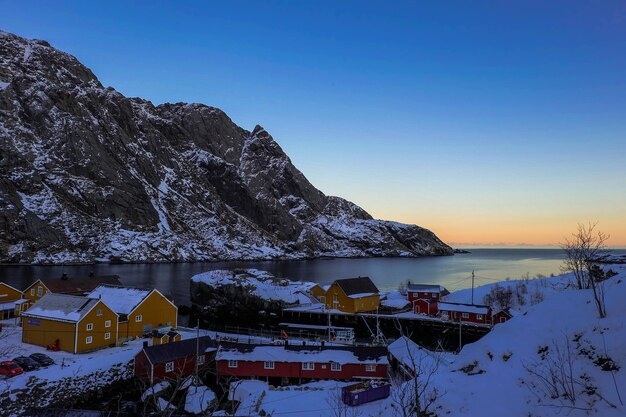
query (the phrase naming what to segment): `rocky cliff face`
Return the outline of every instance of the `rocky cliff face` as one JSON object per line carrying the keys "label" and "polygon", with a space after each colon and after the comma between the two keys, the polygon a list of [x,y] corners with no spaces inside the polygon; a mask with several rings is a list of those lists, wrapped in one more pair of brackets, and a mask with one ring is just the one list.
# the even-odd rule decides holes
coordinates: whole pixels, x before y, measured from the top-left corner
{"label": "rocky cliff face", "polygon": [[28,40],[0,31],[0,262],[48,263],[102,261],[190,261],[197,260],[298,258],[322,256],[397,256],[448,255],[453,251],[431,232],[418,226],[375,220],[361,208],[341,198],[327,196],[310,184],[264,128],[257,126],[250,132],[235,125],[222,110],[204,105],[183,103],[156,105],[138,98],[128,98],[109,87],[104,88],[92,72],[69,54],[54,49],[46,41]]}

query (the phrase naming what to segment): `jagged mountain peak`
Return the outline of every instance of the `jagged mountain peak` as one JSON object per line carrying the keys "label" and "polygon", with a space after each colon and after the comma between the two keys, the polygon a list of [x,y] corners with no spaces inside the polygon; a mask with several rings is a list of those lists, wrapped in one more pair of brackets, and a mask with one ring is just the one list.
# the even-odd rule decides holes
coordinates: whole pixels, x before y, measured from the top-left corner
{"label": "jagged mountain peak", "polygon": [[92,72],[75,58],[40,41],[30,41],[11,34],[0,33],[0,262],[137,261],[297,258],[320,256],[450,255],[451,249],[425,228],[375,220],[361,208],[338,197],[329,197],[314,187],[294,165],[271,135],[258,124],[251,132],[236,125],[221,109],[197,103],[169,103],[157,105],[140,98],[128,98],[112,88],[104,88]]}

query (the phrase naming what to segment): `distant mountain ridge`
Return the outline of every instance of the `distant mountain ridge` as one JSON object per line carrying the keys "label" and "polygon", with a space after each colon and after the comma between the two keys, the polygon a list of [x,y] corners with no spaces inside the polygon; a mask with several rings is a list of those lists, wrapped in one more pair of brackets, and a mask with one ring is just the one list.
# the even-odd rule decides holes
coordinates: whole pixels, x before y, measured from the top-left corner
{"label": "distant mountain ridge", "polygon": [[99,82],[95,75],[75,58],[39,40],[29,40],[0,31],[0,262],[51,263],[107,261],[144,262],[223,260],[297,259],[322,256],[341,257],[450,255],[453,250],[430,231],[419,226],[376,220],[355,204],[338,197],[327,196],[313,186],[294,165],[266,130],[258,125],[250,132],[234,124],[222,110],[200,104],[177,103],[157,105],[139,98],[128,98]]}

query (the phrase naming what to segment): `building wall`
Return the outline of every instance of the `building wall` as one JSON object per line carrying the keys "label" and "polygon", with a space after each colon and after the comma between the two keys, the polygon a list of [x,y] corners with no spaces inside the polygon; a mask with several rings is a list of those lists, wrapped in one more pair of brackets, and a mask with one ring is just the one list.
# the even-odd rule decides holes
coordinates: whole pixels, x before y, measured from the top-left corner
{"label": "building wall", "polygon": [[0,303],[16,301],[22,298],[22,292],[4,283],[0,283]]}
{"label": "building wall", "polygon": [[[118,322],[118,316],[100,300],[94,307],[78,324],[77,353],[81,353],[95,350],[111,346],[115,346],[117,342]],[[87,330],[87,324],[93,324],[93,330]],[[91,343],[87,343],[86,338],[91,336],[92,340]],[[110,321],[110,327],[105,327],[106,321]],[[109,333],[109,339],[105,339],[105,333]],[[102,310],[100,316],[98,310]]]}
{"label": "building wall", "polygon": [[[173,380],[185,377],[191,375],[195,372],[196,363],[196,359],[195,355],[178,359],[174,361],[173,371],[167,372],[166,369],[166,363],[160,363],[154,364],[154,374],[152,383],[157,383],[166,380]],[[214,357],[214,353],[201,353],[200,356],[204,356],[204,364],[199,365],[199,374],[203,375],[209,371],[215,363],[213,361]],[[146,373],[144,370],[144,376]]]}
{"label": "building wall", "polygon": [[[129,338],[142,337],[144,333],[151,331],[151,329],[168,326],[177,327],[177,308],[160,293],[153,291],[138,307],[129,314],[127,325],[120,326],[123,332],[120,332],[120,338]],[[141,316],[141,321],[137,321],[137,316]]]}
{"label": "building wall", "polygon": [[333,283],[325,294],[326,307],[330,309],[337,309],[344,312],[352,313],[370,311],[375,311],[379,306],[380,302],[380,298],[378,294],[357,299],[350,298],[346,295],[338,284]]}
{"label": "building wall", "polygon": [[462,317],[462,312],[450,312],[442,310],[441,311],[442,314],[447,314],[449,320],[454,320],[456,321],[461,320],[462,322],[466,322],[484,324],[491,323],[491,314],[490,312],[484,315],[483,314],[481,319],[478,318],[476,313],[468,313],[468,317]]}
{"label": "building wall", "polygon": [[28,299],[28,307],[32,306],[33,304],[50,291],[48,289],[40,280],[38,280],[32,284],[28,287],[24,291],[23,295],[25,299]]}
{"label": "building wall", "polygon": [[217,360],[217,374],[221,377],[260,378],[270,377],[291,378],[330,379],[378,378],[386,378],[388,374],[387,364],[377,364],[375,371],[366,371],[366,364],[344,364],[340,371],[333,371],[330,363],[315,363],[315,370],[302,370],[302,362],[274,362],[274,369],[265,369],[264,362],[246,361],[238,361],[236,368],[228,367],[228,360]]}
{"label": "building wall", "polygon": [[134,357],[134,376],[139,379],[147,381],[152,385],[151,378],[151,365],[148,359],[143,350],[142,350]]}
{"label": "building wall", "polygon": [[309,292],[315,297],[316,297],[319,301],[320,297],[325,296],[326,293],[322,287],[318,285],[315,285],[315,286],[311,288]]}
{"label": "building wall", "polygon": [[75,341],[75,323],[64,322],[21,316],[22,324],[22,342],[36,345],[44,347],[55,343],[58,338],[59,341],[59,348],[64,351],[74,353]]}
{"label": "building wall", "polygon": [[408,295],[408,299],[409,301],[413,301],[419,299],[434,299],[439,300],[440,293],[420,292],[410,292],[410,291],[406,294]]}
{"label": "building wall", "polygon": [[413,304],[413,309],[415,314],[422,314],[433,315],[437,313],[438,309],[438,303],[430,303],[423,299],[416,299]]}

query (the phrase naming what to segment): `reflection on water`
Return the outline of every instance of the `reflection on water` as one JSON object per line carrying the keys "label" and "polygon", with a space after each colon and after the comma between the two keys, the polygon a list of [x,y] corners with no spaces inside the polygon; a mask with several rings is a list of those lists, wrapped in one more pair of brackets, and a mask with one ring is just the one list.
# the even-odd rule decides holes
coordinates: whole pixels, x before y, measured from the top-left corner
{"label": "reflection on water", "polygon": [[401,281],[408,279],[417,283],[438,283],[452,290],[465,288],[471,285],[469,278],[472,270],[476,271],[476,286],[509,277],[515,279],[527,274],[558,274],[564,253],[558,249],[473,249],[470,254],[461,254],[443,257],[411,258],[322,259],[299,261],[234,262],[207,262],[164,264],[101,264],[78,266],[0,266],[0,280],[22,289],[41,276],[54,277],[66,273],[70,276],[85,275],[93,271],[96,275],[119,274],[123,283],[130,286],[153,287],[173,296],[178,304],[189,304],[189,280],[193,275],[204,271],[223,268],[255,268],[269,271],[275,275],[300,280],[305,280],[326,283],[342,277],[369,276],[382,291],[396,288]]}

